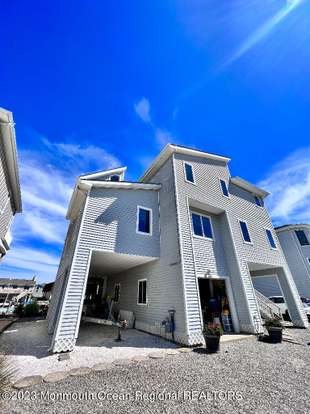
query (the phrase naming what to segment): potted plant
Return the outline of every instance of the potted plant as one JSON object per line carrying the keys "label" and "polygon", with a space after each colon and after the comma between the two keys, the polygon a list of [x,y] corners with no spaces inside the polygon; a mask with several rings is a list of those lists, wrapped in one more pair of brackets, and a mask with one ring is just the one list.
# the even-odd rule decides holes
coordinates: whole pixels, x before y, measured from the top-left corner
{"label": "potted plant", "polygon": [[220,343],[220,337],[223,333],[223,330],[220,324],[213,323],[209,323],[204,326],[203,333],[205,339],[206,345],[208,352],[213,353],[217,352],[219,351]]}
{"label": "potted plant", "polygon": [[270,340],[273,343],[281,343],[282,341],[282,336],[283,326],[281,320],[277,318],[272,318],[265,321],[265,326],[268,332]]}

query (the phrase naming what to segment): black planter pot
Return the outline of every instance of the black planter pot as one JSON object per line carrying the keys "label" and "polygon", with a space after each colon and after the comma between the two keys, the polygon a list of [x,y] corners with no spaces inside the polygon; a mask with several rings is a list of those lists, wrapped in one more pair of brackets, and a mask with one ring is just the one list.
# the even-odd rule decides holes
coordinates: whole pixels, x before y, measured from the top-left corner
{"label": "black planter pot", "polygon": [[270,342],[275,343],[281,343],[282,341],[282,334],[283,328],[281,327],[268,327],[267,330],[270,338]]}
{"label": "black planter pot", "polygon": [[209,353],[215,353],[219,351],[220,347],[220,336],[218,335],[206,335],[204,336],[206,344],[206,348]]}

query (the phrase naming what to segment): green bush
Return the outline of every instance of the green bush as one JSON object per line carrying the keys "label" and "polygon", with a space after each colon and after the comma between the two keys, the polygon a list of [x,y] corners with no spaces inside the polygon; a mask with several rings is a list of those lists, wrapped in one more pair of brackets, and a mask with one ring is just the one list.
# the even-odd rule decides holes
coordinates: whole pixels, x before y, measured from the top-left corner
{"label": "green bush", "polygon": [[24,305],[20,303],[17,306],[16,304],[14,311],[17,316],[22,317],[24,314]]}
{"label": "green bush", "polygon": [[37,316],[39,313],[39,307],[37,303],[35,302],[34,302],[26,305],[24,311],[25,316],[28,317]]}
{"label": "green bush", "polygon": [[280,319],[276,318],[270,318],[265,321],[265,326],[268,330],[269,326],[270,328],[274,327],[278,327],[277,328],[283,327],[282,322]]}

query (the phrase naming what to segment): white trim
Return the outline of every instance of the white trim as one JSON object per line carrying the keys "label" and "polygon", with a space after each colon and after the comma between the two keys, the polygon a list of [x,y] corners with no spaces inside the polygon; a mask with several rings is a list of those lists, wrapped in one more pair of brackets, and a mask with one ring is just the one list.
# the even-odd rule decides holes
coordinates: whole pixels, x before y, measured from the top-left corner
{"label": "white trim", "polygon": [[[136,220],[136,233],[139,234],[147,236],[152,236],[153,232],[153,210],[150,208],[143,206],[137,205]],[[150,232],[145,232],[139,231],[139,210],[142,209],[148,211],[149,211],[150,215],[149,214],[150,226]]]}
{"label": "white trim", "polygon": [[[181,269],[182,289],[184,304],[184,313],[185,331],[188,338],[189,336],[189,327],[188,312],[187,293],[185,281],[184,258],[183,241],[182,237],[181,222],[179,207],[180,205],[179,198],[177,177],[175,165],[175,156],[173,153],[172,158],[172,165],[174,181],[175,203],[177,221],[178,243],[179,250],[180,256]],[[188,196],[186,200],[188,212],[189,210]],[[187,216],[189,220],[189,215],[187,215]],[[193,252],[193,246],[192,249]]]}
{"label": "white trim", "polygon": [[310,229],[310,224],[291,224],[286,226],[275,228],[276,233],[298,229],[300,229],[304,228],[309,231]]}
{"label": "white trim", "polygon": [[186,155],[210,159],[224,162],[227,164],[230,160],[230,158],[194,149],[179,146],[171,144],[167,144],[165,147],[156,158],[151,165],[145,172],[139,181],[143,182],[149,180],[169,158],[171,155],[176,153]]}
{"label": "white trim", "polygon": [[[147,278],[142,278],[144,279],[138,279],[137,284],[137,305],[142,306],[147,306],[148,304],[147,283]],[[142,282],[145,281],[146,283],[146,287],[145,298],[146,302],[144,303],[139,303],[139,287],[140,282]]]}
{"label": "white trim", "polygon": [[[227,180],[224,179],[220,177],[218,177],[220,188],[221,192],[223,197],[230,199],[231,197],[229,190],[229,188]],[[223,193],[222,184],[221,186],[221,181],[223,181],[225,183],[228,195],[226,195]]]}
{"label": "white trim", "polygon": [[108,177],[112,175],[118,175],[123,178],[124,174],[127,169],[127,167],[121,167],[119,168],[102,171],[97,172],[84,175],[80,176],[80,179],[94,179],[102,177]]}
{"label": "white trim", "polygon": [[[114,303],[117,304],[120,302],[120,296],[121,288],[121,284],[120,282],[116,282],[115,284],[114,282]],[[118,299],[118,301],[115,301],[115,290],[116,286],[119,286]]]}
{"label": "white trim", "polygon": [[[214,243],[215,239],[214,230],[213,228],[212,219],[209,215],[194,211],[189,206],[190,217],[191,231],[193,238],[197,238],[205,240],[213,241]],[[195,214],[201,217],[205,217],[209,219],[211,228],[212,236],[212,238],[209,237],[196,235],[194,232],[192,216],[192,214]],[[201,220],[201,224],[203,232],[204,232],[202,221]]]}
{"label": "white trim", "polygon": [[[237,218],[239,226],[240,231],[242,238],[244,244],[251,245],[253,246],[254,245],[249,228],[248,223],[246,220]],[[244,237],[241,226],[241,222],[245,223],[247,228],[248,233],[251,241],[250,242],[245,240]]]}
{"label": "white trim", "polygon": [[243,189],[253,194],[261,196],[263,198],[267,197],[270,193],[256,186],[245,180],[240,177],[236,176],[238,177],[231,177],[230,181],[234,184]]}
{"label": "white trim", "polygon": [[[271,250],[278,250],[276,241],[275,240],[273,233],[271,228],[265,227],[264,227],[266,238],[269,246]],[[269,230],[273,239],[274,243],[276,247],[272,247],[267,234],[267,230]]]}
{"label": "white trim", "polygon": [[[193,164],[189,162],[185,161],[183,161],[183,168],[184,178],[185,182],[195,185],[196,185],[195,173],[194,172]],[[189,165],[191,167],[192,171],[193,181],[189,181],[187,178],[186,174],[186,170],[185,165]]]}

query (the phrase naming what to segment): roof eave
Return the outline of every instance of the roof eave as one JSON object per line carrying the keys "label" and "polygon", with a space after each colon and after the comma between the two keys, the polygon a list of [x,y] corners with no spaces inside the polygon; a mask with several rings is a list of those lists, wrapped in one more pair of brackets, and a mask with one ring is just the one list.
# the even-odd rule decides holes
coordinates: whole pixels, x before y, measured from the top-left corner
{"label": "roof eave", "polygon": [[22,205],[20,185],[18,165],[17,155],[16,140],[14,124],[13,117],[12,113],[6,109],[0,108],[0,131],[3,138],[3,145],[5,156],[7,166],[9,175],[9,179],[15,210],[18,213],[22,211]]}
{"label": "roof eave", "polygon": [[183,147],[177,145],[171,144],[167,144],[157,157],[155,159],[151,165],[140,178],[139,181],[143,182],[151,178],[157,171],[167,160],[173,153],[178,153],[186,155],[196,156],[215,160],[220,161],[227,163],[230,161],[230,158],[194,149]]}
{"label": "roof eave", "polygon": [[243,189],[250,192],[255,195],[257,195],[263,198],[264,198],[271,194],[265,190],[260,188],[245,180],[240,177],[231,177],[230,181],[234,184]]}

